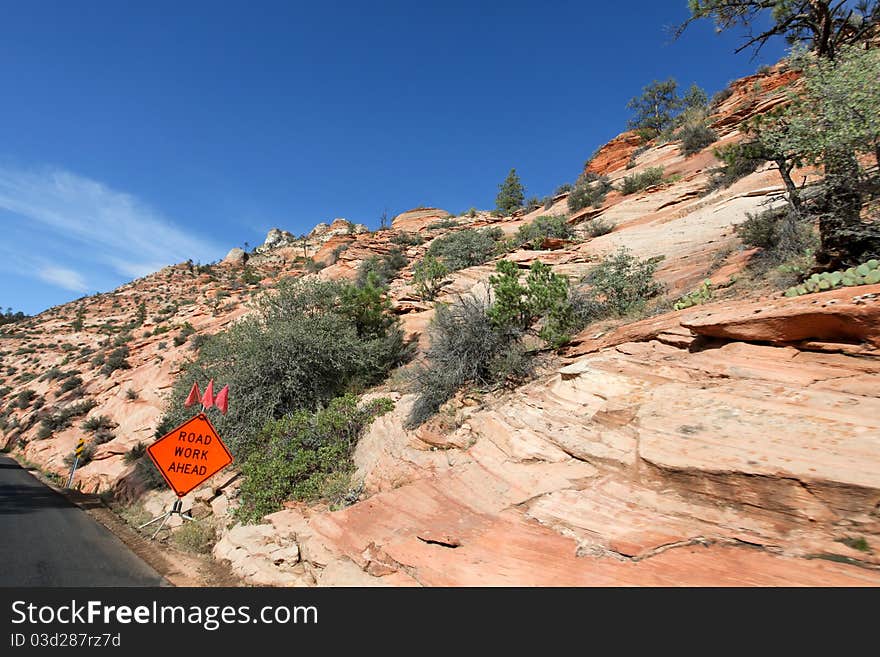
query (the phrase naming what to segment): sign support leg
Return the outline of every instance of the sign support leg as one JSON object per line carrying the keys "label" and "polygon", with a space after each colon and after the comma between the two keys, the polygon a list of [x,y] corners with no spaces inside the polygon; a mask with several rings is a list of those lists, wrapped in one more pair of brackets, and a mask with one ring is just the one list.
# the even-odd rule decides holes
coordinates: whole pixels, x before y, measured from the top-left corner
{"label": "sign support leg", "polygon": [[66,488],[70,490],[73,480],[74,476],[79,460],[79,456],[77,455],[72,466]]}
{"label": "sign support leg", "polygon": [[183,521],[197,522],[190,513],[182,511],[182,501],[179,497],[173,504],[172,508],[168,512],[149,521],[139,526],[138,529],[143,529],[157,522],[161,521],[161,523],[152,536],[151,540],[155,539],[158,534],[173,515],[178,515]]}

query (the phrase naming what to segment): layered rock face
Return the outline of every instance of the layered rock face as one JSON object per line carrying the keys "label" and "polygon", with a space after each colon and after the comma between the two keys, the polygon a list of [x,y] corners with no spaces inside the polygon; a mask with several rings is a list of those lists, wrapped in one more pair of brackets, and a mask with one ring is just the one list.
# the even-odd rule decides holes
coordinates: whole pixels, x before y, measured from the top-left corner
{"label": "layered rock face", "polygon": [[395,216],[392,221],[391,226],[394,230],[409,231],[418,231],[423,230],[428,227],[431,223],[440,221],[449,216],[448,212],[438,208],[420,207],[408,211]]}
{"label": "layered rock face", "polygon": [[248,259],[248,255],[243,249],[236,247],[231,249],[227,255],[222,261],[222,263],[234,266],[244,265]]}
{"label": "layered rock face", "polygon": [[296,243],[296,239],[292,233],[275,228],[271,228],[263,244],[255,248],[255,253],[263,253],[285,246],[289,246]]}
{"label": "layered rock face", "polygon": [[[867,322],[871,339],[880,324],[880,285],[865,290],[840,290],[800,301],[781,300],[769,309],[764,302],[709,306],[641,322],[596,340],[585,336],[568,353],[567,363],[513,393],[464,410],[461,426],[447,436],[399,429],[411,399],[400,396],[394,416],[380,419],[359,446],[357,462],[372,496],[349,509],[327,514],[296,507],[268,516],[274,534],[298,545],[297,583],[452,585],[880,585],[879,557],[852,547],[856,538],[880,545],[880,351],[852,339]],[[804,322],[825,311],[844,319],[836,332],[817,322],[815,331],[804,331]],[[232,561],[242,571],[255,553],[244,550],[247,560]],[[218,549],[225,554],[236,530]]]}
{"label": "layered rock face", "polygon": [[298,259],[310,258],[320,260],[326,245],[332,242],[336,245],[346,243],[358,236],[365,235],[369,232],[365,225],[353,223],[338,217],[330,224],[322,222],[317,224],[307,235],[296,237],[289,232],[274,228],[270,230],[263,244],[255,248],[252,264],[277,265],[283,266],[291,264]]}
{"label": "layered rock face", "polygon": [[[880,286],[864,286],[788,299],[764,286],[742,296],[621,325],[605,323],[590,326],[561,354],[550,357],[537,378],[518,390],[460,397],[452,420],[432,421],[411,432],[402,427],[414,398],[390,382],[374,393],[394,398],[397,408],[373,423],[354,456],[365,494],[357,504],[338,511],[292,503],[253,526],[237,526],[230,512],[236,503],[238,480],[234,468],[217,475],[184,499],[212,512],[222,535],[214,551],[250,583],[265,585],[879,585],[880,569]],[[539,215],[567,213],[567,197],[560,194],[548,208],[509,218],[482,212],[455,217],[438,208],[417,208],[394,217],[390,229],[372,232],[342,219],[316,226],[304,240],[276,228],[247,260],[234,249],[224,263],[208,268],[173,266],[112,292],[55,308],[12,329],[15,348],[4,347],[3,366],[17,371],[7,383],[5,444],[46,469],[62,474],[84,418],[104,414],[118,425],[113,439],[97,447],[95,458],[76,475],[86,491],[116,488],[131,472],[122,455],[137,442],[150,442],[180,363],[192,354],[188,325],[198,336],[215,333],[250,312],[250,298],[282,277],[353,278],[363,260],[400,249],[410,262],[390,285],[389,297],[408,335],[425,347],[434,305],[420,299],[412,284],[412,263],[423,256],[433,239],[453,231],[496,225],[508,236]],[[722,293],[756,253],[743,248],[733,229],[751,213],[779,202],[782,186],[773,168],[764,167],[727,188],[706,192],[715,159],[711,147],[686,159],[675,142],[641,151],[628,132],[599,151],[589,168],[617,183],[625,176],[658,165],[674,180],[628,196],[612,190],[602,206],[568,215],[578,239],[549,244],[550,250],[517,249],[503,256],[526,267],[537,258],[577,281],[604,256],[624,246],[640,258],[663,256],[656,275],[673,298],[709,279]],[[734,83],[711,119],[721,145],[737,142],[741,120],[784,102],[793,74],[778,68]],[[451,274],[437,300],[450,303],[463,294],[486,295],[494,261]],[[140,302],[146,303],[146,320],[130,332],[128,367],[104,374],[94,355],[111,351],[120,327],[130,324]],[[84,399],[98,404],[68,427],[39,438],[44,416]],[[52,368],[80,371],[80,389],[62,392],[60,381],[41,377]],[[160,513],[174,496],[163,491],[140,498],[148,512]],[[30,387],[44,406],[11,409],[10,401]],[[611,233],[589,239],[589,224],[598,218],[615,226]],[[307,259],[325,266],[306,274]],[[81,330],[73,329],[79,312],[87,318]]]}

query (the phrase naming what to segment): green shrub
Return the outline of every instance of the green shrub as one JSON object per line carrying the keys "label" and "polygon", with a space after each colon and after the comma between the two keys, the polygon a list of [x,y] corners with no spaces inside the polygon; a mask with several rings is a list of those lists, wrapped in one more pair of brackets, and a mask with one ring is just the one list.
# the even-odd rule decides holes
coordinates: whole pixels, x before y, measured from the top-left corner
{"label": "green shrub", "polygon": [[163,476],[148,455],[145,454],[138,459],[134,461],[134,465],[133,476],[145,490],[157,490],[165,488],[167,485]]}
{"label": "green shrub", "polygon": [[552,196],[557,196],[562,194],[571,192],[574,186],[570,183],[563,183],[556,188]]}
{"label": "green shrub", "polygon": [[81,377],[75,375],[69,377],[64,380],[60,388],[61,392],[67,392],[75,389],[82,385],[83,381]]}
{"label": "green shrub", "polygon": [[265,424],[256,439],[261,449],[252,451],[241,466],[243,477],[240,492],[240,502],[235,515],[246,521],[258,521],[267,514],[281,509],[284,502],[292,499],[304,501],[328,500],[332,503],[339,502],[332,493],[339,493],[339,477],[349,481],[354,469],[352,454],[363,432],[375,418],[391,410],[394,406],[390,400],[382,398],[359,405],[356,396],[347,395],[332,400],[326,408],[315,412],[301,410]]}
{"label": "green shrub", "polygon": [[83,306],[79,306],[76,311],[74,319],[70,327],[76,332],[82,331],[84,324],[85,314],[85,310]]}
{"label": "green shrub", "polygon": [[71,426],[73,418],[84,415],[97,406],[96,401],[90,400],[86,400],[73,404],[69,405],[42,419],[37,435],[37,439],[45,439],[57,432],[62,431]]}
{"label": "green shrub", "polygon": [[626,165],[626,169],[630,169],[634,168],[637,164],[637,158],[642,154],[646,152],[650,149],[650,144],[643,144],[635,149],[631,154],[628,160]]}
{"label": "green shrub", "polygon": [[575,319],[569,299],[569,279],[554,273],[549,266],[536,260],[532,263],[524,283],[520,283],[520,271],[515,263],[502,259],[496,266],[497,274],[490,277],[494,300],[487,313],[494,327],[504,334],[526,334],[538,323],[537,336],[553,349],[558,348],[569,341],[571,332],[575,327]]}
{"label": "green shrub", "polygon": [[146,455],[146,450],[147,446],[143,442],[139,442],[126,452],[123,457],[124,463],[125,463],[130,465]]}
{"label": "green shrub", "polygon": [[47,370],[40,378],[40,380],[50,381],[62,380],[82,373],[78,370],[64,370],[58,367],[53,366]]}
{"label": "green shrub", "polygon": [[146,308],[146,304],[144,301],[140,301],[137,307],[135,316],[131,324],[132,328],[140,326],[146,321],[146,317],[147,313]]}
{"label": "green shrub", "polygon": [[452,305],[438,304],[429,328],[430,344],[426,352],[427,364],[413,369],[411,388],[417,396],[407,420],[407,426],[413,427],[420,425],[432,415],[465,384],[490,385],[495,379],[493,363],[506,352],[518,336],[497,331],[487,313],[488,303],[472,297],[462,297]]}
{"label": "green shrub", "polygon": [[126,359],[129,354],[129,350],[127,346],[123,345],[115,349],[109,353],[100,371],[108,377],[113,372],[120,369],[129,369],[130,365]]}
{"label": "green shrub", "polygon": [[526,213],[532,212],[542,206],[545,202],[535,197],[531,197],[525,201],[524,206]]}
{"label": "green shrub", "polygon": [[23,410],[28,408],[33,400],[36,396],[36,391],[31,389],[27,389],[20,392],[16,397],[13,403],[13,407],[18,408]]}
{"label": "green shrub", "polygon": [[407,426],[412,427],[422,424],[459,390],[466,385],[485,386],[505,382],[518,383],[532,374],[532,353],[525,348],[522,340],[525,335],[535,336],[554,349],[567,342],[571,333],[581,327],[582,317],[575,309],[567,279],[553,273],[550,267],[537,261],[532,264],[524,282],[520,282],[520,272],[515,263],[503,259],[496,266],[497,274],[490,278],[494,300],[492,304],[470,297],[464,297],[450,305],[438,305],[429,329],[430,345],[426,353],[426,363],[413,370],[411,388],[417,396],[407,420]]}
{"label": "green shrub", "polygon": [[36,439],[39,440],[45,439],[50,437],[54,432],[52,421],[50,418],[44,418],[41,423],[36,435]]}
{"label": "green shrub", "polygon": [[188,337],[184,335],[180,334],[176,336],[175,336],[173,340],[173,344],[178,347],[181,346],[187,341]]}
{"label": "green shrub", "polygon": [[610,179],[606,176],[585,175],[580,177],[571,191],[567,201],[568,207],[570,212],[576,212],[589,206],[596,208],[601,207],[604,202],[608,192],[612,189]]}
{"label": "green shrub", "polygon": [[199,521],[186,522],[172,533],[172,540],[176,546],[186,551],[201,554],[209,554],[217,540],[217,534],[215,526],[208,520]]}
{"label": "green shrub", "polygon": [[467,229],[438,237],[429,245],[428,254],[442,260],[450,272],[484,263],[496,254],[499,242],[504,235],[499,228],[479,229]]}
{"label": "green shrub", "polygon": [[732,88],[728,86],[723,89],[715,94],[712,98],[710,102],[710,108],[716,109],[726,100],[733,96],[734,92]]}
{"label": "green shrub", "polygon": [[489,363],[489,377],[494,384],[515,387],[523,383],[535,375],[534,359],[535,354],[525,346],[520,340],[509,343],[507,348],[496,353]]}
{"label": "green shrub", "polygon": [[600,314],[621,316],[640,311],[649,299],[659,294],[663,288],[653,277],[659,263],[659,259],[641,260],[634,256],[625,248],[621,248],[618,252],[606,258],[587,275],[584,280],[589,286],[596,303],[596,309]]}
{"label": "green shrub", "polygon": [[247,285],[254,285],[259,284],[262,279],[262,277],[249,266],[245,266],[242,271],[240,278],[241,282]]}
{"label": "green shrub", "polygon": [[767,161],[766,153],[761,145],[756,142],[742,142],[714,149],[714,156],[722,162],[722,166],[713,170],[709,185],[709,190],[724,188],[728,187],[740,179],[754,172]]}
{"label": "green shrub", "polygon": [[214,280],[215,274],[212,264],[200,265],[202,264],[197,264],[195,267],[196,274],[206,274]]}
{"label": "green shrub", "polygon": [[786,213],[784,210],[772,209],[756,213],[746,213],[747,220],[734,227],[734,231],[740,238],[745,246],[764,248],[772,248],[776,239],[778,224]]}
{"label": "green shrub", "polygon": [[97,415],[89,418],[80,425],[84,431],[91,433],[95,433],[103,429],[111,429],[117,426],[108,416],[102,415]]}
{"label": "green shrub", "polygon": [[183,373],[174,384],[169,406],[157,431],[159,437],[192,414],[182,404],[193,383],[213,380],[229,385],[232,392],[228,414],[217,419],[216,426],[221,435],[229,437],[230,447],[237,456],[245,456],[260,429],[266,422],[302,409],[311,410],[346,392],[361,389],[378,381],[409,356],[410,349],[403,339],[403,333],[382,288],[369,284],[361,288],[349,283],[295,279],[283,281],[274,291],[262,295],[255,302],[255,313],[213,337],[204,345],[193,362],[184,365]]}
{"label": "green shrub", "polygon": [[394,330],[398,325],[398,321],[394,315],[390,301],[385,293],[385,288],[376,283],[374,276],[370,276],[362,285],[342,285],[340,292],[340,302],[339,311],[352,322],[357,335],[362,339],[366,340],[383,339],[390,334],[397,335]]}
{"label": "green shrub", "polygon": [[809,224],[801,219],[787,206],[772,208],[755,214],[747,213],[747,220],[735,226],[734,231],[746,246],[762,248],[762,257],[766,262],[778,264],[810,252],[816,245],[815,232]]}
{"label": "green shrub", "polygon": [[370,256],[363,261],[359,267],[356,282],[357,286],[364,286],[371,274],[375,276],[374,283],[384,287],[398,276],[399,271],[405,267],[408,261],[405,255],[401,252],[399,248],[392,248],[387,255],[381,257],[375,256]]}
{"label": "green shrub", "polygon": [[625,195],[629,195],[643,190],[651,186],[656,185],[663,181],[664,171],[664,167],[650,167],[639,173],[634,174],[624,177],[621,188],[621,193]]}
{"label": "green shrub", "polygon": [[205,334],[195,334],[190,340],[190,350],[197,351],[209,340],[210,336]]}
{"label": "green shrub", "polygon": [[615,224],[610,222],[603,218],[595,218],[586,225],[586,231],[590,238],[598,237],[612,232],[616,226]]}
{"label": "green shrub", "polygon": [[16,312],[12,312],[12,308],[7,308],[5,312],[0,312],[0,326],[7,324],[12,324],[23,321],[29,318],[29,316],[20,311]]}
{"label": "green shrub", "polygon": [[132,388],[128,388],[126,391],[126,399],[130,401],[138,400],[139,396],[139,395],[137,391]]}
{"label": "green shrub", "polygon": [[19,383],[26,383],[31,381],[37,378],[37,373],[32,371],[22,372],[16,379]]}
{"label": "green shrub", "polygon": [[528,245],[534,249],[540,249],[545,239],[548,238],[571,239],[574,234],[572,229],[564,216],[550,215],[546,216],[540,216],[530,223],[520,226],[513,242],[519,246]]}
{"label": "green shrub", "polygon": [[349,247],[349,244],[340,244],[334,248],[329,259],[326,263],[328,266],[337,263],[342,253],[346,251]]}
{"label": "green shrub", "polygon": [[446,218],[448,219],[442,219],[428,224],[426,228],[430,230],[448,229],[457,227],[461,225],[460,223],[454,220]]}
{"label": "green shrub", "polygon": [[128,331],[121,333],[114,339],[113,344],[116,347],[118,347],[126,344],[132,340],[132,334]]}
{"label": "green shrub", "polygon": [[440,260],[429,254],[421,260],[415,263],[413,267],[413,282],[421,299],[425,301],[429,301],[434,299],[442,286],[444,279],[449,273],[447,268]]}
{"label": "green shrub", "polygon": [[691,156],[703,150],[710,145],[716,142],[718,138],[717,134],[702,122],[687,123],[679,132],[677,136],[681,141],[681,151],[687,157]]}
{"label": "green shrub", "polygon": [[116,437],[114,433],[111,429],[103,428],[95,432],[92,442],[97,446],[111,441]]}
{"label": "green shrub", "polygon": [[420,245],[424,242],[424,238],[420,235],[415,233],[411,233],[404,231],[395,234],[390,238],[391,243],[401,247],[414,246]]}
{"label": "green shrub", "polygon": [[305,269],[307,273],[311,273],[313,274],[318,272],[325,268],[326,268],[327,264],[322,261],[316,261],[311,257],[306,259],[305,264]]}

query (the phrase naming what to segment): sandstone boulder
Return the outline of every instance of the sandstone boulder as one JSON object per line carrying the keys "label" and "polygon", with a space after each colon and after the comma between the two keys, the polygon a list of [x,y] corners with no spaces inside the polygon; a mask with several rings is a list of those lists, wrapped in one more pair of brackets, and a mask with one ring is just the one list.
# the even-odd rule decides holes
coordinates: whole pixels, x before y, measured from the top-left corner
{"label": "sandstone boulder", "polygon": [[424,207],[418,207],[395,216],[391,223],[391,227],[396,230],[411,231],[418,231],[423,229],[432,223],[446,218],[450,214],[446,211],[438,208]]}
{"label": "sandstone boulder", "polygon": [[781,298],[758,302],[715,305],[682,321],[681,325],[699,335],[734,340],[780,344],[808,341],[833,342],[865,342],[880,347],[880,285],[841,288],[825,292],[790,298]]}
{"label": "sandstone boulder", "polygon": [[241,248],[236,247],[231,249],[222,262],[225,264],[233,266],[242,266],[248,261],[248,254]]}
{"label": "sandstone boulder", "polygon": [[262,245],[257,247],[255,251],[259,253],[263,253],[283,246],[288,246],[294,243],[296,239],[292,233],[276,228],[271,228],[268,233],[266,239]]}

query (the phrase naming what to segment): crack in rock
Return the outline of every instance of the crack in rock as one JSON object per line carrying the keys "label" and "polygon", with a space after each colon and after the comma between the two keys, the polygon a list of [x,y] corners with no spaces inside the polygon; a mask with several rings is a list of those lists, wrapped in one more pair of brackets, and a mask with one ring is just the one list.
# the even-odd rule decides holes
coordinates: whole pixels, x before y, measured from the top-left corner
{"label": "crack in rock", "polygon": [[421,541],[427,544],[436,545],[452,549],[458,548],[462,545],[459,539],[452,537],[444,537],[443,539],[433,538],[428,538],[417,535],[417,538]]}

